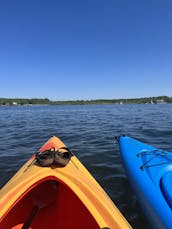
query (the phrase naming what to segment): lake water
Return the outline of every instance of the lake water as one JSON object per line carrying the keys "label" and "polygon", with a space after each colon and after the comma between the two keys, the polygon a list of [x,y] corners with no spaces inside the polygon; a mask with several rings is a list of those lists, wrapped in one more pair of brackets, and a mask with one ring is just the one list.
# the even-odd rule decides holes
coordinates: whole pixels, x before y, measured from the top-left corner
{"label": "lake water", "polygon": [[39,149],[41,145],[53,135],[60,137],[64,142],[75,154],[97,180],[105,190],[130,223],[135,228],[150,228],[143,214],[131,189],[124,171],[119,152],[118,144],[115,141],[114,136],[118,136],[124,134],[134,137],[154,146],[172,151],[172,104],[157,105],[153,104],[147,105],[94,105],[38,106],[26,106],[0,107],[0,188],[4,185],[34,152]]}

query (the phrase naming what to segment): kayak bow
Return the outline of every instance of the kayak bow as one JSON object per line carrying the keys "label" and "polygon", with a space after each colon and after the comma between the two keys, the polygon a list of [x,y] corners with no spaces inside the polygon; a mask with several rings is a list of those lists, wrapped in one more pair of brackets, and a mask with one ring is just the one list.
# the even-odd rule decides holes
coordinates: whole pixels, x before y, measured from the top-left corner
{"label": "kayak bow", "polygon": [[120,148],[121,155],[126,172],[129,180],[140,204],[152,227],[157,229],[159,228],[170,229],[172,226],[172,153],[158,149],[141,142],[129,137],[125,136],[121,136],[118,140]]}
{"label": "kayak bow", "polygon": [[[88,229],[109,228],[113,229],[118,228],[131,228],[128,223],[101,187],[74,155],[71,155],[66,159],[67,155],[69,156],[69,152],[65,152],[64,156],[58,151],[60,148],[67,149],[61,140],[56,137],[52,137],[49,141],[42,146],[36,157],[34,156],[28,160],[25,164],[16,174],[0,191],[0,228],[7,229],[11,228],[16,229],[34,229],[45,228],[43,229],[56,228],[77,228]],[[46,167],[45,168],[44,158],[50,164],[52,158],[56,160],[56,164],[52,164]],[[49,152],[53,148],[53,153]]]}

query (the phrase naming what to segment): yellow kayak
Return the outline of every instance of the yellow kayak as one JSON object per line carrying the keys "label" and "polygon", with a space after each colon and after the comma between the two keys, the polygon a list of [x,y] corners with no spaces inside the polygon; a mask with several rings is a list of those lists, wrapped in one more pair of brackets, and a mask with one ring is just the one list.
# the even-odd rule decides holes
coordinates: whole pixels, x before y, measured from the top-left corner
{"label": "yellow kayak", "polygon": [[29,159],[10,181],[0,190],[0,228],[5,229],[61,229],[73,228],[84,229],[99,229],[108,228],[112,229],[119,228],[132,228],[101,187],[82,164],[80,162],[70,151],[58,137],[51,137],[40,149],[33,157]]}

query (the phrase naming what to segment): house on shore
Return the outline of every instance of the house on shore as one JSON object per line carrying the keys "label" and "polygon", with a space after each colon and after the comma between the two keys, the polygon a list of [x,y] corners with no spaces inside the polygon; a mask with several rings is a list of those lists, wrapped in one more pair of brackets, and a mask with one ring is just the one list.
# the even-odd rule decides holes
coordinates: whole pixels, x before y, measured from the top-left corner
{"label": "house on shore", "polygon": [[159,104],[166,104],[166,102],[162,99],[160,100],[156,100],[156,103]]}

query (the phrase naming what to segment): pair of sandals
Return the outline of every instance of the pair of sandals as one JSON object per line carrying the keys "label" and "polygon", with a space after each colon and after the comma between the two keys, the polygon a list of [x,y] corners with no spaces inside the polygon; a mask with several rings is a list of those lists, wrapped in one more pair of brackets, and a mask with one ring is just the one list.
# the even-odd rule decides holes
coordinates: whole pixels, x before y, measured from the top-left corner
{"label": "pair of sandals", "polygon": [[51,149],[41,152],[37,152],[35,156],[36,161],[39,165],[43,167],[47,167],[53,165],[61,167],[63,167],[67,165],[73,155],[71,151],[66,147],[62,147],[57,150],[55,148],[51,148]]}

